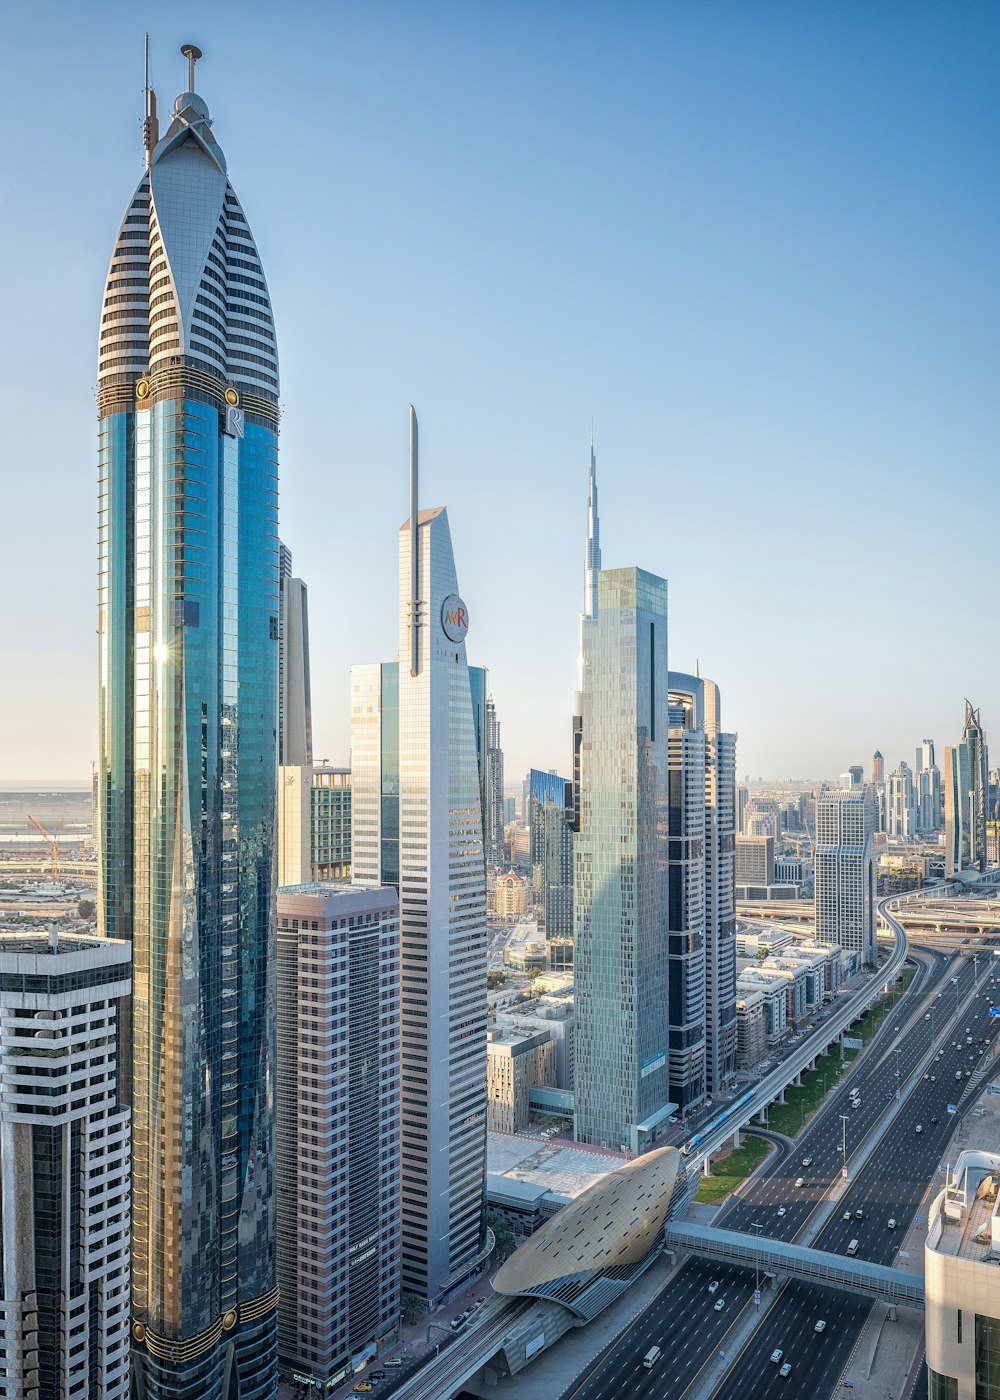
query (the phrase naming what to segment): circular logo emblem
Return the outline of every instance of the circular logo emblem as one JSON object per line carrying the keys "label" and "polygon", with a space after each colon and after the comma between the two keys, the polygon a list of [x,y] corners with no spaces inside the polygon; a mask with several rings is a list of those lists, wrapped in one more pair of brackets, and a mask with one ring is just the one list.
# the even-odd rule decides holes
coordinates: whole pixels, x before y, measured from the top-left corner
{"label": "circular logo emblem", "polygon": [[148,380],[142,379],[137,382],[135,389],[136,397],[141,400],[147,398],[150,392],[150,386]]}
{"label": "circular logo emblem", "polygon": [[467,608],[460,596],[452,594],[447,596],[442,604],[441,613],[441,622],[444,633],[451,641],[457,643],[465,640],[469,625]]}
{"label": "circular logo emblem", "polygon": [[133,1323],[132,1332],[134,1339],[139,1342],[144,1340],[146,1333],[143,1322],[137,1321]]}
{"label": "circular logo emblem", "polygon": [[230,1309],[223,1315],[222,1322],[223,1329],[227,1331],[232,1329],[236,1325],[237,1319],[237,1313],[235,1309]]}
{"label": "circular logo emblem", "polygon": [[235,408],[239,403],[239,394],[234,388],[230,387],[225,390],[225,400],[228,405]]}

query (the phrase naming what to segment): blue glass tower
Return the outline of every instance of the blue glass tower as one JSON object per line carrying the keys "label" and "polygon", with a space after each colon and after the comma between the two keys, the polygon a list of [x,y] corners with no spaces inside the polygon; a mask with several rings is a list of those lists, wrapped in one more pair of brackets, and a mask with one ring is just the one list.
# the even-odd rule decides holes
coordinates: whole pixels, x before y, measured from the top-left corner
{"label": "blue glass tower", "polygon": [[278,614],[277,470],[278,366],[269,297],[259,257],[193,76],[198,50],[188,45],[189,79],[160,140],[153,92],[147,93],[147,168],[126,211],[112,256],[102,313],[99,359],[100,910],[103,932],[133,943],[134,992],[121,1055],[133,1117],[132,1339],[138,1393],[150,1400],[264,1400],[276,1387],[275,1213],[273,1167],[275,801]]}

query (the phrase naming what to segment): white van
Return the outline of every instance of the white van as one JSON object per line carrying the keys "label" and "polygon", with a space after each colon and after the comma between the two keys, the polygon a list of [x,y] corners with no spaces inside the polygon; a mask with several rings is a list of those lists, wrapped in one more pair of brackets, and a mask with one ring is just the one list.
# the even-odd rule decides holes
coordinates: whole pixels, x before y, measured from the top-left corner
{"label": "white van", "polygon": [[647,1369],[652,1369],[660,1357],[661,1353],[661,1349],[657,1346],[653,1346],[645,1355],[643,1361],[643,1366]]}
{"label": "white van", "polygon": [[859,1244],[859,1239],[852,1239],[849,1244],[846,1251],[847,1255],[853,1256],[858,1252]]}

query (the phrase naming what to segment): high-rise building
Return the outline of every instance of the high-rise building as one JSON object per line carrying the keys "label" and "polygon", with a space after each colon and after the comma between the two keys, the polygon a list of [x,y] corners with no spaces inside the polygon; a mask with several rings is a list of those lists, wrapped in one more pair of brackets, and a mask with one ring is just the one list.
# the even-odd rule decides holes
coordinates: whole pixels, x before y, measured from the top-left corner
{"label": "high-rise building", "polygon": [[351,857],[353,878],[366,882],[399,887],[399,813],[400,771],[399,732],[399,663],[395,662],[353,665],[351,669]]}
{"label": "high-rise building", "polygon": [[121,1029],[122,1051],[132,1070],[132,1356],[139,1392],[148,1400],[187,1394],[206,1400],[261,1400],[276,1393],[275,1204],[273,1182],[274,967],[273,956],[279,609],[277,515],[278,360],[268,290],[254,242],[193,76],[199,50],[187,45],[188,82],[160,139],[152,92],[147,96],[147,166],[124,216],[107,277],[99,350],[100,928],[106,936],[132,940],[134,992]]}
{"label": "high-rise building", "polygon": [[965,743],[945,747],[944,794],[945,847],[945,875],[950,878],[968,866],[970,859],[970,787],[969,750]]}
{"label": "high-rise building", "polygon": [[886,785],[886,832],[891,840],[909,841],[916,832],[917,816],[913,772],[905,761],[901,761],[897,769],[891,773]]}
{"label": "high-rise building", "polygon": [[574,902],[576,1035],[575,1129],[578,1140],[638,1152],[653,1146],[672,1109],[669,1099],[667,942],[668,758],[667,581],[633,567],[599,572],[596,616],[584,618],[580,769],[580,831],[576,841]]}
{"label": "high-rise building", "polygon": [[[582,687],[584,638],[585,624],[596,617],[598,605],[598,578],[601,568],[600,530],[596,476],[596,460],[592,433],[588,490],[587,531],[584,568],[584,596],[580,627],[579,676]],[[573,800],[571,827],[575,834],[580,831],[580,753],[583,740],[582,723],[582,696],[578,691],[572,722],[572,767]]]}
{"label": "high-rise building", "polygon": [[859,789],[823,792],[817,804],[814,874],[816,940],[860,952],[863,963],[874,963],[876,950],[875,896],[876,884],[874,845],[875,825],[875,803],[871,786],[865,785]]}
{"label": "high-rise building", "polygon": [[120,1008],[129,996],[131,948],[127,940],[4,934],[0,936],[0,1161],[3,1167],[0,1394],[37,1400],[126,1400],[130,1393],[129,1342],[129,1231],[130,1227],[129,1110],[121,1098],[117,1035]]}
{"label": "high-rise building", "polygon": [[307,590],[305,582],[292,576],[292,552],[279,540],[278,715],[278,748],[280,765],[299,766],[312,764],[312,729]]}
{"label": "high-rise building", "polygon": [[[671,705],[680,707],[682,726],[704,735],[705,808],[703,862],[705,925],[705,1088],[715,1092],[735,1073],[737,1044],[734,876],[734,848],[736,840],[735,787],[735,735],[722,731],[720,690],[716,683],[704,677],[671,671],[669,677]],[[675,813],[673,750],[671,758],[671,823]],[[689,871],[696,869],[696,852],[689,848],[685,856]],[[671,880],[676,881],[683,873],[683,864],[671,862]],[[672,716],[670,738],[674,741],[674,720]]]}
{"label": "high-rise building", "polygon": [[982,870],[986,868],[986,829],[989,780],[989,764],[986,737],[981,726],[979,711],[967,699],[962,741],[968,752],[969,782],[969,863],[974,869]]}
{"label": "high-rise building", "polygon": [[417,512],[416,419],[411,409],[411,516],[399,532],[399,664],[352,668],[352,858],[355,877],[398,887],[401,912],[403,1139],[401,1232],[404,1288],[433,1303],[445,1297],[480,1265],[488,1248],[485,1219],[486,1011],[483,990],[486,962],[485,871],[479,761],[465,643],[469,614],[458,590],[447,512],[441,508]]}
{"label": "high-rise building", "polygon": [[849,766],[848,772],[850,779],[850,786],[854,787],[861,786],[864,782],[864,770],[863,765],[859,764]]}
{"label": "high-rise building", "polygon": [[312,765],[283,765],[278,768],[277,787],[277,877],[279,886],[306,883],[312,878],[311,848]]}
{"label": "high-rise building", "polygon": [[881,784],[884,780],[884,758],[880,751],[876,750],[872,758],[871,769],[871,780],[873,784]]}
{"label": "high-rise building", "polygon": [[487,863],[497,868],[503,865],[505,857],[503,796],[504,774],[503,754],[495,704],[492,696],[487,696],[485,711],[485,781],[483,785],[485,857]]}
{"label": "high-rise building", "polygon": [[935,762],[934,740],[924,739],[916,752],[916,766],[914,780],[914,795],[916,832],[926,835],[939,830],[943,819],[943,794],[941,773]]}
{"label": "high-rise building", "polygon": [[276,1167],[278,1202],[279,1355],[288,1366],[324,1389],[343,1380],[395,1335],[400,1301],[400,1177],[401,1163],[398,897],[392,888],[365,884],[310,883],[277,891],[277,991],[278,1025]]}
{"label": "high-rise building", "polygon": [[352,819],[351,770],[320,763],[312,771],[311,812],[311,879],[315,881],[348,879],[352,873],[351,831]]}
{"label": "high-rise building", "polygon": [[571,825],[572,783],[552,773],[531,769],[530,774],[529,815],[529,836],[534,914],[548,941],[572,939],[573,930],[573,833]]}
{"label": "high-rise building", "polygon": [[705,1096],[706,1004],[706,742],[703,719],[698,713],[703,698],[697,691],[677,693],[671,672],[668,714],[668,815],[669,829],[667,890],[669,1098],[683,1110],[688,1110]]}

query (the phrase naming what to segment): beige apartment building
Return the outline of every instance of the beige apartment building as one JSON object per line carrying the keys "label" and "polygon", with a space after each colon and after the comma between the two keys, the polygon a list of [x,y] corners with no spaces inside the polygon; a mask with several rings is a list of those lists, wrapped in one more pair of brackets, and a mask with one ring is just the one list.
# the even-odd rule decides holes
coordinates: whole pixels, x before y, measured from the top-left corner
{"label": "beige apartment building", "polygon": [[542,1086],[555,1087],[557,1079],[557,1046],[548,1030],[527,1034],[497,1029],[488,1032],[487,1131],[513,1133],[528,1125],[529,1118],[529,1093],[532,1088]]}

